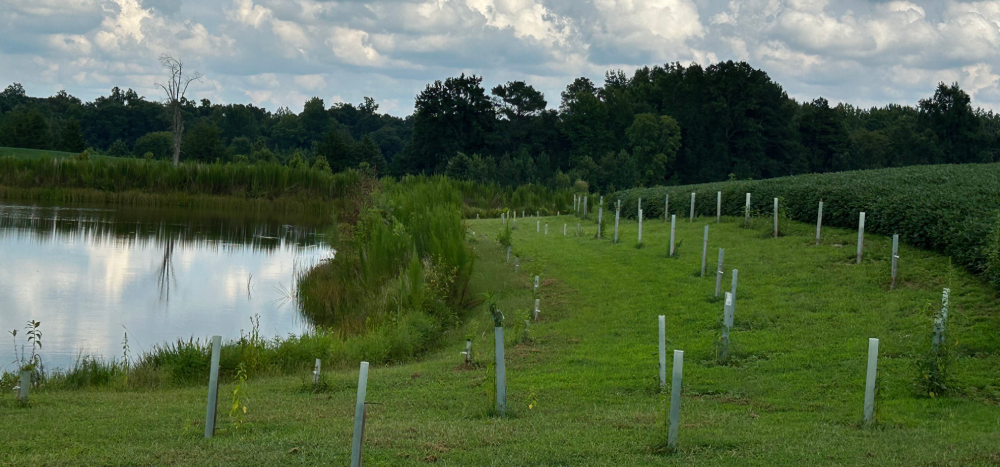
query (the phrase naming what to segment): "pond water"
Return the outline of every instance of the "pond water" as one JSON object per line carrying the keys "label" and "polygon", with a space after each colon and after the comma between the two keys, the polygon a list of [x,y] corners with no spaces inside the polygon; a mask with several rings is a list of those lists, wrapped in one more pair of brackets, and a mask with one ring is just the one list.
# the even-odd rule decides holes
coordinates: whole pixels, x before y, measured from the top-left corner
{"label": "pond water", "polygon": [[[294,300],[295,280],[302,272],[335,252],[322,239],[322,215],[311,218],[181,209],[62,207],[0,203],[0,332],[0,370],[15,368],[14,361],[22,343],[29,354],[24,327],[29,320],[40,321],[43,363],[47,370],[71,367],[80,354],[121,359],[123,338],[126,332],[132,356],[157,344],[193,337],[202,340],[214,334],[233,339],[251,327],[251,317],[259,315],[261,336],[274,336],[307,331],[311,325],[301,315]],[[9,331],[18,329],[17,348]]]}

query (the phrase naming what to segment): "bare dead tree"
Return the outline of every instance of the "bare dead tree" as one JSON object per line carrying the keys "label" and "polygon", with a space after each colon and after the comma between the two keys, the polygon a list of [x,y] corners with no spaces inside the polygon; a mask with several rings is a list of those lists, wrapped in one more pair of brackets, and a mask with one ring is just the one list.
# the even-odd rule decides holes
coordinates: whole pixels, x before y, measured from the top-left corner
{"label": "bare dead tree", "polygon": [[190,83],[201,79],[203,75],[196,71],[192,76],[184,76],[183,63],[165,52],[159,59],[163,67],[169,70],[170,77],[167,84],[156,83],[166,94],[166,104],[172,115],[173,149],[173,162],[176,167],[179,163],[180,152],[184,129],[184,125],[181,107],[185,98],[185,94]]}

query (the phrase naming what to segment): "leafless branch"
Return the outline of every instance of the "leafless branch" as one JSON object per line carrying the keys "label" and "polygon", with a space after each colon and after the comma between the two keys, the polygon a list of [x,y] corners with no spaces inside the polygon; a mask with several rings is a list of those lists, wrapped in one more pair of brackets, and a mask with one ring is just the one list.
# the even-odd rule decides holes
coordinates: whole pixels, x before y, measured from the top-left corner
{"label": "leafless branch", "polygon": [[184,77],[184,63],[165,53],[160,56],[160,61],[163,67],[169,71],[169,79],[167,84],[154,83],[165,92],[167,103],[173,105],[179,104],[184,98],[187,90],[190,84],[195,81],[200,81],[204,75],[196,71],[193,75]]}
{"label": "leafless branch", "polygon": [[175,166],[179,164],[181,145],[184,129],[183,116],[181,110],[182,101],[190,84],[201,79],[203,75],[196,71],[193,75],[185,77],[182,62],[165,53],[160,56],[161,65],[168,70],[170,76],[167,84],[155,83],[158,87],[162,89],[166,95],[166,105],[171,110],[173,122],[172,126],[173,136],[173,161]]}

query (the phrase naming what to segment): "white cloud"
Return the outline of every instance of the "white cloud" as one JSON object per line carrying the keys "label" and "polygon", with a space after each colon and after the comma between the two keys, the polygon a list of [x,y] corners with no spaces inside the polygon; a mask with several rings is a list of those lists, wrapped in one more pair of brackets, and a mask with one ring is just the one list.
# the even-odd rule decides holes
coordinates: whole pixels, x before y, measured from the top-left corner
{"label": "white cloud", "polygon": [[942,37],[942,50],[948,54],[949,58],[970,61],[978,61],[997,56],[1000,45],[1000,33],[996,24],[977,11],[963,11],[956,9],[950,12],[951,18],[936,26]]}
{"label": "white cloud", "polygon": [[959,81],[961,87],[970,94],[974,95],[985,89],[996,89],[998,81],[1000,81],[1000,75],[994,74],[991,65],[983,63],[967,66],[962,68],[962,75]]}
{"label": "white cloud", "polygon": [[304,28],[294,22],[275,19],[272,22],[272,29],[277,36],[290,45],[300,49],[309,46],[310,40]]}
{"label": "white cloud", "polygon": [[769,68],[791,75],[802,75],[811,72],[818,66],[825,64],[825,60],[821,56],[809,54],[791,49],[784,43],[777,41],[771,41],[767,43],[761,44],[756,48],[755,53],[756,57]]}
{"label": "white cloud", "polygon": [[710,18],[710,23],[716,25],[736,25],[740,4],[735,0],[729,1],[729,10],[717,13]]}
{"label": "white cloud", "polygon": [[714,52],[710,51],[705,51],[696,49],[692,49],[691,51],[693,62],[697,63],[703,66],[706,66],[719,61],[718,57]]}
{"label": "white cloud", "polygon": [[702,37],[704,33],[697,8],[693,2],[686,0],[595,0],[594,4],[600,19],[593,27],[593,36],[598,42],[618,48],[632,48],[652,53],[656,59],[669,59],[676,56],[676,48],[682,48],[688,40]]}
{"label": "white cloud", "polygon": [[534,39],[548,43],[565,43],[570,32],[564,21],[535,0],[465,0],[468,6],[483,15],[487,25],[501,29],[511,29],[514,33],[515,37],[522,38],[530,37]]}
{"label": "white cloud", "polygon": [[[147,10],[143,9],[137,0],[113,0],[118,7],[117,15],[111,16],[107,16],[102,25],[108,33],[113,34],[118,41],[123,40],[129,37],[137,41],[142,41],[145,37],[142,31],[142,21],[150,17],[150,13]],[[104,6],[105,11],[110,13],[114,11],[112,7]]]}
{"label": "white cloud", "polygon": [[156,95],[150,84],[163,77],[156,57],[170,52],[207,76],[193,93],[217,101],[252,101],[258,105],[299,107],[307,96],[338,96],[356,103],[364,96],[375,96],[385,112],[410,113],[414,95],[428,82],[465,72],[484,76],[484,86],[519,78],[537,86],[554,106],[563,87],[581,74],[601,83],[605,71],[674,62],[707,64],[722,59],[746,60],[767,72],[793,95],[848,101],[911,103],[932,93],[937,81],[958,82],[979,102],[1000,101],[1000,1],[864,0],[605,0],[397,0],[382,1],[264,0],[226,0],[222,5],[176,0],[177,8],[163,8],[159,0],[0,0],[0,81],[22,81],[31,93],[53,93],[65,84],[68,91],[89,100],[116,84]]}
{"label": "white cloud", "polygon": [[49,36],[48,44],[52,47],[61,51],[70,53],[87,55],[91,53],[92,48],[89,40],[85,36],[81,35],[54,34]]}
{"label": "white cloud", "polygon": [[1000,20],[1000,1],[959,2],[953,1],[947,2],[947,12],[952,15],[974,14],[981,16],[989,22],[996,23]]}
{"label": "white cloud", "polygon": [[926,12],[924,8],[909,1],[891,1],[880,6],[880,8],[889,13],[902,13],[908,16],[910,21],[914,21],[924,19],[926,16]]}
{"label": "white cloud", "polygon": [[859,55],[871,52],[876,47],[876,43],[867,32],[864,24],[860,24],[852,15],[846,15],[840,18],[835,18],[821,11],[817,13],[793,10],[789,10],[780,16],[777,27],[790,36],[790,42],[802,45],[811,50],[836,50],[854,55]]}
{"label": "white cloud", "polygon": [[253,103],[259,106],[264,104],[271,100],[273,95],[273,91],[267,90],[245,90],[243,91],[253,102]]}
{"label": "white cloud", "polygon": [[252,0],[234,0],[233,4],[233,8],[226,11],[226,18],[240,24],[255,28],[259,28],[263,22],[271,17],[273,11],[263,6],[254,4]]}
{"label": "white cloud", "polygon": [[959,73],[955,70],[930,70],[915,68],[910,68],[900,65],[893,65],[889,71],[889,79],[892,84],[901,85],[912,87],[925,87],[930,88],[940,82],[947,82],[949,83],[958,81]]}
{"label": "white cloud", "polygon": [[724,37],[723,41],[728,45],[736,60],[746,61],[750,59],[750,54],[747,47],[747,43],[743,40],[737,37]]}
{"label": "white cloud", "polygon": [[262,73],[262,74],[250,76],[248,77],[250,82],[256,85],[272,88],[279,87],[281,84],[277,77],[276,73]]}
{"label": "white cloud", "polygon": [[98,9],[101,2],[98,0],[5,0],[5,8],[15,12],[39,16],[50,16],[72,14],[76,14],[94,11]]}
{"label": "white cloud", "polygon": [[294,83],[303,88],[309,90],[318,90],[326,87],[326,82],[322,75],[315,74],[311,75],[302,75],[294,77]]}
{"label": "white cloud", "polygon": [[386,61],[375,48],[371,46],[368,33],[361,30],[339,27],[334,27],[332,32],[326,42],[330,47],[336,57],[348,64],[362,66],[382,66]]}
{"label": "white cloud", "polygon": [[818,14],[822,13],[827,6],[829,2],[828,0],[788,0],[788,6],[792,9],[803,12]]}

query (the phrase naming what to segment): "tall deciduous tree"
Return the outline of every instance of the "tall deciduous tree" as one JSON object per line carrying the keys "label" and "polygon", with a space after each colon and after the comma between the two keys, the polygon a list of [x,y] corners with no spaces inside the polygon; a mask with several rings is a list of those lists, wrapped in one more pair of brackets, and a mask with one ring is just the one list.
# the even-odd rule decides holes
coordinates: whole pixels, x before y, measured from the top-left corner
{"label": "tall deciduous tree", "polygon": [[221,139],[221,129],[213,123],[204,120],[196,123],[183,142],[183,151],[187,157],[204,162],[213,162],[217,160],[224,160],[226,153],[226,148]]}
{"label": "tall deciduous tree", "polygon": [[[522,81],[512,81],[505,84],[496,86],[491,91],[498,118],[494,132],[489,141],[489,151],[496,155],[515,152],[525,147],[535,155],[546,151],[550,134],[558,134],[553,126],[548,132],[543,126],[544,122],[552,120],[543,117],[547,103],[542,93]],[[543,176],[548,176],[547,170]]]}
{"label": "tall deciduous tree", "polygon": [[560,109],[562,113],[563,130],[573,145],[571,162],[575,163],[585,156],[596,156],[608,151],[611,134],[607,129],[608,119],[608,109],[598,97],[599,91],[593,83],[587,78],[577,78],[562,94]]}
{"label": "tall deciduous tree", "polygon": [[938,86],[932,98],[919,100],[920,121],[936,135],[943,152],[944,159],[936,162],[961,163],[979,162],[982,149],[978,132],[980,123],[971,106],[971,98],[955,83],[949,86],[941,82]]}
{"label": "tall deciduous tree", "polygon": [[19,105],[26,103],[28,99],[26,95],[24,87],[19,83],[13,83],[6,87],[0,94],[0,115],[11,111]]}
{"label": "tall deciduous tree", "polygon": [[801,143],[805,150],[809,161],[811,171],[816,172],[846,170],[850,168],[849,147],[849,137],[840,115],[830,106],[825,98],[818,98],[803,107],[799,123],[799,131]]}
{"label": "tall deciduous tree", "polygon": [[374,170],[376,174],[381,175],[385,174],[387,166],[386,160],[383,156],[379,147],[370,136],[365,135],[361,140],[357,142],[354,149],[355,157],[359,164],[365,162]]}
{"label": "tall deciduous tree", "polygon": [[639,174],[639,181],[645,186],[653,186],[665,183],[669,176],[670,169],[681,146],[681,131],[679,125],[672,117],[664,115],[660,116],[650,113],[636,115],[626,132],[637,167]]}
{"label": "tall deciduous tree", "polygon": [[199,80],[204,76],[196,71],[193,75],[185,76],[182,62],[167,54],[161,54],[160,59],[161,65],[169,71],[169,77],[166,84],[156,84],[166,93],[166,106],[172,117],[173,147],[173,162],[175,166],[179,165],[184,126],[182,107],[187,89],[192,82]]}
{"label": "tall deciduous tree", "polygon": [[330,115],[327,111],[323,99],[317,97],[313,97],[304,104],[303,110],[298,117],[303,130],[305,138],[309,140],[317,140],[325,133],[330,124]]}
{"label": "tall deciduous tree", "polygon": [[355,143],[350,134],[342,130],[332,128],[325,133],[322,140],[316,144],[316,154],[325,158],[334,171],[341,171],[348,168],[356,166],[360,161],[356,159],[356,154],[354,150]]}
{"label": "tall deciduous tree", "polygon": [[86,148],[86,144],[84,141],[79,121],[74,118],[70,118],[63,127],[60,140],[60,149],[64,151],[75,152],[81,152]]}
{"label": "tall deciduous tree", "polygon": [[460,152],[449,161],[446,167],[445,174],[449,177],[460,180],[467,180],[471,178],[471,169],[472,159],[463,153]]}
{"label": "tall deciduous tree", "polygon": [[0,145],[20,148],[41,149],[49,149],[51,145],[51,138],[49,125],[38,109],[21,106],[5,114],[0,127]]}
{"label": "tall deciduous tree", "polygon": [[509,120],[523,119],[539,115],[545,108],[547,104],[543,94],[522,81],[511,81],[503,85],[495,86],[491,92],[495,97],[495,104],[499,114]]}
{"label": "tall deciduous tree", "polygon": [[459,77],[448,78],[444,82],[436,81],[425,88],[416,99],[415,111],[413,118],[414,132],[412,146],[406,155],[408,159],[403,166],[410,172],[442,172],[448,160],[459,152],[469,154],[481,152],[486,146],[488,136],[493,130],[496,121],[494,107],[481,84],[482,78],[474,75],[467,76],[463,74]]}

